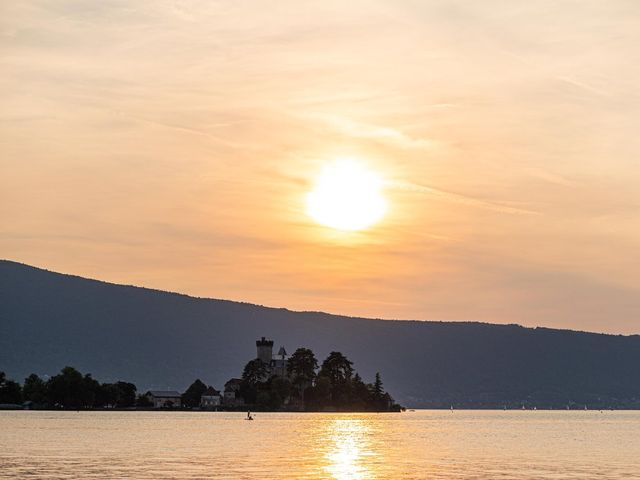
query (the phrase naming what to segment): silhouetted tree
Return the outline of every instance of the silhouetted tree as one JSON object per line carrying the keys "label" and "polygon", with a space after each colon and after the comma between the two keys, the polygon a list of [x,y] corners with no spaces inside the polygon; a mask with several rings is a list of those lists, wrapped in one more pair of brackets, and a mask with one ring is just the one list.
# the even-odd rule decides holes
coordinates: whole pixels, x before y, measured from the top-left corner
{"label": "silhouetted tree", "polygon": [[383,384],[381,380],[381,377],[379,372],[378,371],[375,375],[375,381],[373,387],[373,391],[374,399],[377,401],[381,400],[384,393]]}
{"label": "silhouetted tree", "polygon": [[96,395],[95,402],[96,405],[102,407],[115,407],[117,402],[118,396],[118,390],[116,384],[104,383],[100,385],[100,387]]}
{"label": "silhouetted tree", "polygon": [[383,385],[380,374],[378,371],[375,376],[375,380],[371,390],[372,390],[373,401],[375,406],[376,410],[385,410],[388,408],[388,404],[383,387]]}
{"label": "silhouetted tree", "polygon": [[276,409],[280,408],[285,402],[290,395],[292,390],[292,385],[289,379],[285,378],[277,377],[273,377],[270,381],[269,396],[270,394],[270,404],[271,408]]}
{"label": "silhouetted tree", "polygon": [[322,365],[318,376],[326,378],[329,380],[331,387],[330,395],[331,401],[335,407],[341,407],[347,405],[351,399],[351,382],[353,371],[352,362],[339,352],[331,352]]}
{"label": "silhouetted tree", "polygon": [[248,362],[243,369],[242,380],[249,385],[254,386],[263,381],[268,374],[267,367],[260,359],[255,359]]}
{"label": "silhouetted tree", "polygon": [[108,406],[122,408],[126,408],[134,406],[136,402],[136,387],[133,383],[119,381],[113,384],[101,384],[96,395],[95,406]]}
{"label": "silhouetted tree", "polygon": [[100,394],[101,386],[97,380],[93,379],[91,374],[85,374],[83,378],[82,384],[81,395],[81,400],[80,405],[86,407],[103,406],[96,402]]}
{"label": "silhouetted tree", "polygon": [[[243,369],[242,379],[242,383],[239,390],[240,396],[244,399],[245,403],[254,404],[258,402],[263,406],[267,406],[270,400],[263,395],[258,398],[259,393],[263,390],[263,383],[268,374],[267,365],[257,358],[248,362]],[[265,391],[266,395],[269,395],[268,391]]]}
{"label": "silhouetted tree", "polygon": [[146,394],[142,394],[137,397],[135,403],[136,407],[146,408],[153,407],[153,403],[150,397],[149,392],[144,393]]}
{"label": "silhouetted tree", "polygon": [[327,378],[330,380],[332,387],[346,382],[351,379],[353,372],[352,362],[339,352],[333,351],[329,355],[322,364],[319,375]]}
{"label": "silhouetted tree", "polygon": [[321,408],[330,404],[331,398],[331,383],[328,377],[318,376],[314,386],[309,388],[305,392],[305,398],[308,404],[304,408]]}
{"label": "silhouetted tree", "polygon": [[0,403],[13,404],[18,404],[22,403],[22,394],[20,384],[12,380],[7,379],[4,372],[0,372]]}
{"label": "silhouetted tree", "polygon": [[82,393],[84,387],[82,374],[74,368],[67,366],[61,370],[61,373],[50,378],[47,383],[48,401],[53,406],[59,406],[69,408],[73,407],[78,408],[82,406]]}
{"label": "silhouetted tree", "polygon": [[132,383],[122,381],[118,381],[116,384],[118,392],[117,402],[116,405],[120,408],[126,408],[133,407],[136,401],[136,397],[137,387]]}
{"label": "silhouetted tree", "polygon": [[396,404],[394,400],[389,393],[384,393],[382,397],[382,400],[380,406],[380,410],[392,410],[399,411],[403,408],[400,405]]}
{"label": "silhouetted tree", "polygon": [[46,402],[47,392],[45,383],[37,374],[31,374],[25,379],[23,389],[23,397],[25,401],[30,401],[38,405],[44,405]]}
{"label": "silhouetted tree", "polygon": [[313,384],[312,383],[316,376],[316,371],[318,367],[318,363],[312,350],[305,348],[298,348],[291,356],[288,360],[287,367],[288,373],[292,380],[293,385],[297,387],[300,397],[304,402],[304,390]]}
{"label": "silhouetted tree", "polygon": [[263,391],[259,391],[256,396],[256,398],[254,402],[259,408],[264,409],[270,409],[272,408],[271,401],[271,397],[268,391],[264,390]]}
{"label": "silhouetted tree", "polygon": [[355,372],[352,382],[352,394],[351,405],[353,409],[368,410],[371,402],[371,391],[368,385],[363,382],[359,374]]}
{"label": "silhouetted tree", "polygon": [[98,406],[102,395],[101,386],[90,374],[83,375],[73,367],[66,367],[61,370],[61,373],[51,378],[46,384],[48,401],[53,406],[59,406],[65,408],[82,408]]}
{"label": "silhouetted tree", "polygon": [[190,408],[198,407],[200,404],[202,394],[207,390],[207,386],[199,379],[196,379],[188,388],[182,396],[182,402],[183,406],[192,407]]}
{"label": "silhouetted tree", "polygon": [[257,399],[258,391],[258,386],[255,384],[253,385],[243,381],[240,386],[237,395],[242,398],[245,403],[249,405],[255,404]]}
{"label": "silhouetted tree", "polygon": [[292,379],[294,384],[310,384],[315,379],[318,363],[312,350],[305,348],[298,348],[289,358],[287,364],[288,373]]}

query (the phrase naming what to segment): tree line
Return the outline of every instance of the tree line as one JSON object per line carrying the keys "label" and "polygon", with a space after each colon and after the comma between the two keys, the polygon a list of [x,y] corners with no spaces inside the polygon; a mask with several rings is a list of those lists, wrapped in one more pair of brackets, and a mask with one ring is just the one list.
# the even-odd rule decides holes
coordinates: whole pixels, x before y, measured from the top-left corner
{"label": "tree line", "polygon": [[353,367],[353,363],[340,352],[331,352],[320,366],[312,350],[305,348],[298,348],[288,359],[286,376],[269,376],[268,366],[258,359],[250,360],[244,368],[239,392],[246,404],[262,409],[277,410],[281,408],[311,411],[327,410],[372,411],[388,411],[402,409],[384,389],[380,374],[376,373],[374,383],[365,383]]}
{"label": "tree line", "polygon": [[[269,367],[258,359],[251,360],[244,366],[239,394],[248,408],[263,410],[292,410],[315,411],[329,410],[346,411],[396,411],[402,409],[384,389],[380,374],[376,373],[374,383],[365,383],[353,367],[353,362],[339,352],[331,352],[320,366],[313,352],[307,348],[299,348],[288,358],[286,376],[269,375]],[[154,406],[148,393],[138,394],[136,386],[129,382],[100,383],[89,374],[83,374],[75,368],[67,366],[56,375],[45,380],[34,373],[29,375],[22,384],[6,378],[5,373],[0,371],[0,404],[19,405],[29,401],[33,408],[79,409],[98,408],[148,408]],[[209,387],[198,379],[181,396],[183,408],[199,408],[202,394]]]}
{"label": "tree line", "polygon": [[[154,406],[148,392],[138,395],[136,385],[130,382],[118,381],[114,383],[100,383],[89,374],[83,374],[74,368],[67,366],[61,370],[59,374],[45,380],[35,374],[29,375],[22,385],[15,381],[6,378],[5,372],[0,371],[0,404],[19,405],[30,401],[34,408],[86,409],[91,408],[149,408]],[[199,408],[201,395],[208,387],[197,379],[182,396],[182,405],[188,408]]]}
{"label": "tree line", "polygon": [[31,402],[35,408],[59,408],[74,409],[97,408],[128,408],[137,406],[144,407],[152,406],[150,400],[144,395],[137,395],[137,387],[132,383],[120,381],[113,383],[100,383],[89,374],[83,374],[74,368],[69,366],[62,369],[60,373],[46,380],[35,374],[29,375],[24,381],[23,385],[6,378],[5,372],[0,372],[0,404],[21,404],[25,402]]}

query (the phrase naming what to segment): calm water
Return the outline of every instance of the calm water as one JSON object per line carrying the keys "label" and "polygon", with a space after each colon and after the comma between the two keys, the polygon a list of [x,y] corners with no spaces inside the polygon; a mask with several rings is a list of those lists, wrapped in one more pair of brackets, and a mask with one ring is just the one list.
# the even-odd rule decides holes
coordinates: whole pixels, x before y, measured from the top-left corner
{"label": "calm water", "polygon": [[269,479],[282,478],[349,479],[640,479],[640,413],[632,412],[450,411],[419,411],[400,414],[313,414],[257,413],[253,422],[243,420],[243,413],[89,412],[21,412],[0,412],[0,478],[190,478]]}

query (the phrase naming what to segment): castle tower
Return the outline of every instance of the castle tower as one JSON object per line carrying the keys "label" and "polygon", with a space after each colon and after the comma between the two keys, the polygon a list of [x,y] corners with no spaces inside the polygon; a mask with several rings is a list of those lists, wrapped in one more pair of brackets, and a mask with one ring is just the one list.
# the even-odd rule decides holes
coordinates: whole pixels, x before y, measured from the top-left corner
{"label": "castle tower", "polygon": [[266,340],[264,336],[261,339],[256,341],[257,353],[257,358],[267,365],[271,365],[272,355],[272,351],[274,342],[271,340]]}
{"label": "castle tower", "polygon": [[274,374],[281,377],[287,377],[287,353],[284,347],[285,346],[281,346],[273,362],[274,366]]}

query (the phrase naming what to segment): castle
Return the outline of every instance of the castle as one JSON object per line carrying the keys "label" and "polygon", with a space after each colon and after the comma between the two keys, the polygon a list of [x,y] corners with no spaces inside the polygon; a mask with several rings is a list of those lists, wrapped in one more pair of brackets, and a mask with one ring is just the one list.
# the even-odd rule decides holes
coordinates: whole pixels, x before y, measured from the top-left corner
{"label": "castle", "polygon": [[277,354],[273,356],[273,347],[274,343],[272,340],[268,340],[263,337],[261,339],[256,341],[257,354],[256,358],[262,361],[267,367],[268,374],[267,377],[275,376],[282,377],[287,377],[287,353],[283,345],[281,346]]}
{"label": "castle", "polygon": [[[264,380],[274,376],[283,378],[287,376],[288,355],[283,345],[281,346],[277,354],[273,355],[273,348],[274,342],[263,337],[256,341],[256,359],[260,360],[266,367],[266,374]],[[242,405],[244,402],[240,394],[240,388],[243,380],[239,378],[231,378],[225,385],[222,401],[226,405]]]}

